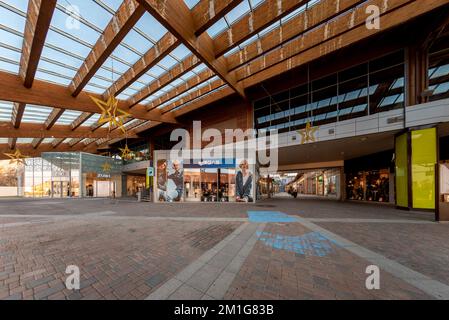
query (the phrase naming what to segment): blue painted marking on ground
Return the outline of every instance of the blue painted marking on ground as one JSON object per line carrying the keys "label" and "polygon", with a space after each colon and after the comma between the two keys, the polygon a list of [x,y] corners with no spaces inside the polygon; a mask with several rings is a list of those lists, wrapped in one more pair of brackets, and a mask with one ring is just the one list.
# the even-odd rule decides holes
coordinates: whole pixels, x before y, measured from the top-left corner
{"label": "blue painted marking on ground", "polygon": [[318,232],[313,232],[298,236],[289,236],[264,232],[257,232],[260,241],[262,241],[265,245],[273,248],[297,253],[303,255],[323,257],[333,252],[334,250],[332,245],[339,245],[335,241],[324,236]]}
{"label": "blue painted marking on ground", "polygon": [[247,214],[248,212],[249,221],[255,223],[272,223],[281,222],[279,223],[285,222],[283,223],[290,222],[296,222],[300,221],[295,217],[289,216],[281,212],[275,211],[248,211]]}

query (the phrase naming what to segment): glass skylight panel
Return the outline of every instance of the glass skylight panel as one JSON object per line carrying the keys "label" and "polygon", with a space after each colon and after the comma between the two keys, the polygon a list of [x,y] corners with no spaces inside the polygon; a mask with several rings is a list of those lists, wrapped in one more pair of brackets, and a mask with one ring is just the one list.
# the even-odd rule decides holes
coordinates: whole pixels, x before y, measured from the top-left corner
{"label": "glass skylight panel", "polygon": [[33,105],[26,105],[22,120],[22,122],[35,123],[45,123],[53,109],[54,108],[41,106]]}
{"label": "glass skylight panel", "polygon": [[42,144],[47,144],[51,143],[56,139],[52,138],[44,138],[41,143]]}
{"label": "glass skylight panel", "polygon": [[55,124],[60,125],[69,125],[75,121],[75,120],[83,113],[79,111],[67,110],[66,110],[59,118]]}
{"label": "glass skylight panel", "polygon": [[[98,40],[99,33],[91,28],[81,21],[76,21],[76,25],[72,22],[73,18],[69,15],[70,11],[68,11],[69,5],[64,1],[63,1],[57,6],[57,8],[54,12],[51,23],[51,26],[58,29],[63,31],[69,33],[75,37],[83,40],[92,45]],[[79,8],[81,12],[81,17],[84,18],[81,8]],[[82,1],[87,3],[90,1]],[[96,25],[96,23],[92,25]]]}
{"label": "glass skylight panel", "polygon": [[185,45],[181,44],[175,49],[171,52],[171,55],[175,57],[176,59],[181,60],[185,59],[187,56],[191,55],[191,52]]}
{"label": "glass skylight panel", "polygon": [[192,70],[192,72],[197,73],[197,74],[205,70],[208,67],[203,63],[202,63],[196,67]]}
{"label": "glass skylight panel", "polygon": [[0,121],[4,122],[7,121],[11,121],[12,116],[13,104],[12,102],[0,101]]}
{"label": "glass skylight panel", "polygon": [[89,84],[85,86],[85,91],[87,91],[98,94],[103,94],[107,88],[106,86],[100,86]]}
{"label": "glass skylight panel", "polygon": [[80,16],[88,21],[93,22],[98,27],[103,30],[108,24],[112,17],[112,14],[97,3],[99,1],[89,0],[57,0],[62,5],[67,6],[67,2],[68,3],[73,6],[76,6],[79,10]]}
{"label": "glass skylight panel", "polygon": [[448,65],[444,65],[437,68],[433,69],[433,73],[432,71],[428,72],[431,74],[430,79],[433,79],[444,76],[449,74],[449,63]]}
{"label": "glass skylight panel", "polygon": [[[8,1],[2,0],[0,3],[0,15],[2,18],[2,24],[19,31],[23,31],[25,28],[26,19],[22,12],[26,12],[27,8],[27,2],[22,0],[14,1]],[[25,4],[25,9],[21,8],[21,4]]]}
{"label": "glass skylight panel", "polygon": [[263,2],[265,1],[263,0],[249,0],[251,7],[253,10]]}
{"label": "glass skylight panel", "polygon": [[439,94],[445,93],[449,91],[449,82],[445,82],[447,83],[443,83],[437,86],[434,92],[434,95]]}
{"label": "glass skylight panel", "polygon": [[238,20],[248,13],[250,10],[250,8],[248,0],[244,0],[227,14],[226,13],[226,18],[227,22],[231,25]]}
{"label": "glass skylight panel", "polygon": [[137,23],[135,27],[135,28],[140,30],[147,34],[150,38],[156,42],[160,40],[167,32],[167,29],[160,24],[153,16],[148,13],[145,13],[142,17]]}
{"label": "glass skylight panel", "polygon": [[0,41],[5,44],[18,48],[22,48],[23,40],[22,36],[23,32],[24,31],[20,31],[16,33],[11,33],[14,31],[18,31],[18,30],[6,27],[5,28],[0,25]]}
{"label": "glass skylight panel", "polygon": [[65,77],[61,76],[42,71],[43,70],[38,70],[36,73],[36,79],[37,79],[58,84],[67,86],[71,83],[71,79],[63,78]]}
{"label": "glass skylight panel", "polygon": [[209,28],[207,31],[207,32],[211,38],[215,38],[215,37],[226,29],[229,27],[224,19],[225,18],[222,18],[210,27]]}
{"label": "glass skylight panel", "polygon": [[195,5],[199,3],[199,0],[184,0],[184,1],[189,8],[190,9],[192,9]]}
{"label": "glass skylight panel", "polygon": [[[156,78],[157,78],[164,73],[165,73],[165,70],[159,66],[157,65],[153,67],[150,70],[140,78],[139,79],[139,80],[142,79],[142,82],[150,83],[151,82]],[[145,75],[150,77],[150,81],[144,81],[143,77],[145,76]]]}
{"label": "glass skylight panel", "polygon": [[95,113],[97,114],[92,115],[89,119],[84,122],[81,126],[87,126],[85,127],[89,126],[89,127],[96,123],[97,123],[97,122],[100,118],[100,114]]}
{"label": "glass skylight panel", "polygon": [[162,59],[158,64],[159,65],[167,70],[170,69],[178,63],[174,58],[168,55]]}
{"label": "glass skylight panel", "polygon": [[18,138],[16,142],[18,144],[28,144],[32,142],[34,138]]}

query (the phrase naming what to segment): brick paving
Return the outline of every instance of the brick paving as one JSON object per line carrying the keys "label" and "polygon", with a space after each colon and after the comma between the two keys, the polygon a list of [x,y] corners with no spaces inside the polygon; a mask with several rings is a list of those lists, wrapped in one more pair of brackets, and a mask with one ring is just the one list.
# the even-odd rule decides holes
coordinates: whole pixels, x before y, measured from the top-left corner
{"label": "brick paving", "polygon": [[[248,211],[277,211],[302,218],[363,219],[356,223],[316,221],[319,226],[438,281],[448,284],[449,246],[447,240],[449,225],[430,223],[433,215],[398,211],[390,206],[297,199],[272,199],[253,204],[154,204],[104,199],[84,200],[75,199],[30,201],[13,199],[0,202],[0,225],[10,227],[0,227],[0,299],[144,299],[165,285],[172,283],[175,277],[199,261],[204,254],[222,244],[224,240],[246,221]],[[208,266],[203,267],[207,275],[197,274],[197,278],[219,283],[225,299],[429,299],[433,297],[395,276],[381,269],[381,290],[368,291],[365,287],[367,261],[335,243],[323,241],[316,233],[299,223],[268,223],[259,235],[259,239],[233,270],[231,257],[222,252],[229,266],[222,265],[227,277]],[[65,288],[65,268],[69,265],[78,265],[81,270],[81,290],[72,292]],[[177,293],[169,298],[215,298],[205,293],[207,289],[181,286]],[[363,222],[364,219],[377,219],[379,223]],[[400,220],[408,220],[417,224],[400,224]],[[230,243],[230,252],[238,252]]]}
{"label": "brick paving", "polygon": [[[240,223],[215,224],[206,222],[166,222],[157,224],[147,221],[109,221],[105,219],[99,221],[94,218],[83,220],[65,220],[47,224],[12,228],[2,231],[0,246],[0,299],[10,298],[29,299],[143,299],[152,291],[234,230]],[[76,265],[80,267],[81,275],[81,287],[78,293],[65,289],[65,270],[68,265]],[[214,234],[207,234],[210,230]]]}
{"label": "brick paving", "polygon": [[[306,300],[311,299],[431,299],[431,297],[401,280],[381,271],[381,290],[367,290],[365,286],[366,274],[366,267],[370,264],[360,258],[353,255],[337,245],[331,244],[332,249],[326,256],[320,256],[308,254],[299,254],[292,251],[275,249],[259,241],[239,272],[227,294],[224,299],[302,299]],[[265,227],[265,232],[280,235],[298,236],[310,233],[308,229],[297,224],[272,224]]]}

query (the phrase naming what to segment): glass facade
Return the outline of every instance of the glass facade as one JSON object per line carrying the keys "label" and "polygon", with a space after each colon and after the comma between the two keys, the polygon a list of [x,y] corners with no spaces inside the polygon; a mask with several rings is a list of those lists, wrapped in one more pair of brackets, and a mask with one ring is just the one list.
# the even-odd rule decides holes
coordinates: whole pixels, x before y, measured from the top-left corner
{"label": "glass facade", "polygon": [[300,195],[322,196],[331,198],[340,199],[340,182],[341,178],[340,169],[336,168],[332,169],[314,170],[301,173],[291,182],[286,185],[285,191],[289,193],[296,192]]}
{"label": "glass facade", "polygon": [[404,57],[404,51],[402,50],[385,56],[310,82],[259,100],[254,102],[254,110],[255,128],[259,130],[277,129],[280,133],[299,130],[305,127],[308,121],[315,125],[321,125],[405,107],[404,106],[405,99],[404,78],[405,74]]}
{"label": "glass facade", "polygon": [[63,153],[43,153],[41,158],[32,158],[26,159],[26,166],[21,165],[17,166],[17,196],[40,198],[44,197],[53,198],[88,197],[98,197],[121,196],[121,161],[115,160],[111,158],[85,153],[77,153],[65,152]]}
{"label": "glass facade", "polygon": [[375,202],[389,202],[389,197],[390,189],[389,191],[390,176],[389,169],[383,169],[381,170],[362,171],[355,173],[350,173],[346,175],[346,196],[348,200],[370,201]]}
{"label": "glass facade", "polygon": [[449,36],[447,35],[438,39],[429,50],[429,68],[428,72],[429,82],[429,90],[431,90],[431,95],[429,98],[430,101],[434,101],[449,98]]}

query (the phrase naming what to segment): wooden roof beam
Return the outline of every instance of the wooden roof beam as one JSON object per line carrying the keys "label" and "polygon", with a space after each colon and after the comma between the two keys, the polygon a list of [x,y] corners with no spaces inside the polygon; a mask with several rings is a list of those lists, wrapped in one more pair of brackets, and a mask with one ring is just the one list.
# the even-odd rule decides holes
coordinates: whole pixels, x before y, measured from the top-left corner
{"label": "wooden roof beam", "polygon": [[34,138],[32,142],[31,143],[32,147],[35,149],[43,142],[44,138]]}
{"label": "wooden roof beam", "polygon": [[124,0],[115,14],[94,46],[84,62],[81,66],[70,84],[70,89],[74,97],[78,96],[82,90],[115,49],[125,37],[143,15],[145,12],[144,8],[134,0]]}
{"label": "wooden roof beam", "polygon": [[14,102],[13,106],[12,115],[12,123],[14,127],[16,129],[20,127],[21,122],[25,109],[26,104],[24,103],[20,103]]}
{"label": "wooden roof beam", "polygon": [[8,138],[8,144],[10,149],[13,150],[14,150],[16,145],[17,139],[18,138]]}
{"label": "wooden roof beam", "polygon": [[237,82],[234,74],[228,72],[226,62],[223,56],[215,60],[215,53],[214,42],[206,32],[196,37],[194,20],[191,12],[183,0],[167,0],[163,1],[153,0],[138,0],[152,16],[156,19],[173,34],[194,54],[199,58],[224,81],[239,94],[245,98],[244,90]]}
{"label": "wooden roof beam", "polygon": [[[92,153],[97,153],[97,146],[93,145],[86,148],[84,145],[76,146],[72,147],[67,143],[63,143],[56,147],[57,148],[53,147],[52,143],[41,143],[37,148],[33,148],[32,144],[20,144],[19,148],[20,148],[21,153],[27,156],[32,157],[39,157],[44,152],[73,152],[82,151]],[[8,144],[0,144],[0,160],[9,159],[4,153],[10,153],[10,150]]]}
{"label": "wooden roof beam", "polygon": [[[0,100],[29,104],[54,107],[92,113],[100,113],[101,111],[96,104],[92,101],[91,96],[102,99],[100,95],[81,92],[76,98],[71,95],[70,90],[63,86],[39,80],[35,80],[32,88],[28,89],[23,86],[19,76],[5,72],[0,72],[0,83],[3,83],[0,87]],[[169,114],[162,116],[159,110],[147,111],[145,105],[136,105],[130,110],[125,101],[119,99],[118,104],[119,108],[126,112],[130,113],[132,118],[170,123],[177,123],[173,116]]]}
{"label": "wooden roof beam", "polygon": [[74,130],[81,126],[81,125],[94,115],[93,113],[87,112],[83,112],[80,116],[71,123],[72,130]]}
{"label": "wooden roof beam", "polygon": [[44,128],[47,130],[51,129],[62,115],[65,111],[64,109],[54,108],[48,117],[44,124]]}
{"label": "wooden roof beam", "polygon": [[56,5],[57,0],[29,0],[28,2],[27,17],[25,25],[24,35],[22,49],[22,53],[20,63],[19,74],[23,81],[23,85],[27,88],[31,88],[34,80],[38,65],[45,42],[46,37],[50,26],[51,21]]}
{"label": "wooden roof beam", "polygon": [[[1,136],[7,138],[93,138],[97,139],[106,137],[113,138],[118,137],[123,135],[120,130],[115,130],[110,132],[108,128],[100,128],[94,131],[93,131],[88,127],[81,127],[74,131],[70,125],[54,125],[49,129],[45,130],[41,124],[35,123],[24,123],[19,129],[15,129],[10,122],[0,122],[0,132],[2,132]],[[136,137],[135,133],[130,129],[128,132],[128,137],[132,138]]]}

